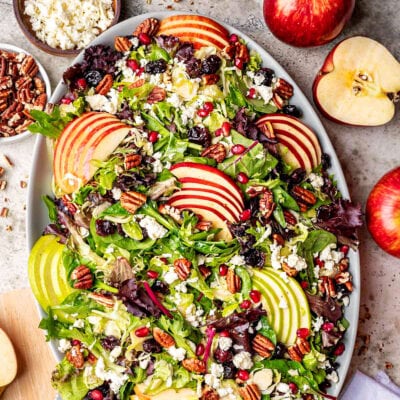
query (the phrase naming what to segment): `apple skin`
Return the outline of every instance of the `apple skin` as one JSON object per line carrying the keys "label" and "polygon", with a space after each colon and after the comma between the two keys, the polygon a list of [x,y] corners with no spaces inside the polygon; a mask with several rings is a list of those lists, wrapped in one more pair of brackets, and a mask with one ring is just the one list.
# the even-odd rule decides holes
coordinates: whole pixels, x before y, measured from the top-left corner
{"label": "apple skin", "polygon": [[366,206],[366,220],[368,229],[375,242],[386,252],[395,257],[400,258],[400,167],[396,167],[384,175],[376,184],[369,195]]}
{"label": "apple skin", "polygon": [[264,0],[264,18],[268,27],[277,38],[288,44],[299,47],[306,47],[322,45],[331,41],[339,35],[350,18],[353,12],[356,0]]}

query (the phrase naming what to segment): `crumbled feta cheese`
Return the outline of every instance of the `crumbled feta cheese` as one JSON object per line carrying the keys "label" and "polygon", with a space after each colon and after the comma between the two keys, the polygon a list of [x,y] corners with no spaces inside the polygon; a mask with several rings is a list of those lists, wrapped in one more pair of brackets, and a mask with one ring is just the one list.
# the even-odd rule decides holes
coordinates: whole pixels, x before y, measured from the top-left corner
{"label": "crumbled feta cheese", "polygon": [[204,380],[205,384],[215,389],[217,389],[219,388],[221,384],[220,379],[216,378],[214,375],[210,374],[206,374],[204,377]]}
{"label": "crumbled feta cheese", "polygon": [[113,199],[118,201],[120,199],[122,192],[122,190],[116,187],[115,187],[111,190],[113,198]]}
{"label": "crumbled feta cheese", "polygon": [[335,264],[339,263],[342,258],[344,257],[344,253],[339,251],[335,251],[336,246],[335,244],[331,244],[327,246],[320,252],[319,257],[319,259],[324,262],[324,266],[323,268],[327,270],[331,270],[333,269]]}
{"label": "crumbled feta cheese", "polygon": [[234,255],[229,261],[230,264],[236,266],[241,266],[246,264],[244,257],[240,255]]}
{"label": "crumbled feta cheese", "polygon": [[178,292],[187,293],[187,282],[185,281],[179,283],[173,288]]}
{"label": "crumbled feta cheese", "polygon": [[186,320],[194,327],[198,327],[202,324],[203,320],[204,310],[200,308],[196,308],[195,304],[192,303],[186,308],[185,313]]}
{"label": "crumbled feta cheese", "polygon": [[350,300],[349,296],[344,296],[342,299],[343,304],[346,308],[349,304],[350,302]]}
{"label": "crumbled feta cheese", "polygon": [[262,98],[265,104],[267,104],[272,98],[273,94],[272,89],[271,87],[263,86],[256,86],[255,88],[258,93]]}
{"label": "crumbled feta cheese", "polygon": [[70,349],[71,348],[71,344],[69,340],[65,339],[60,339],[59,342],[58,350],[62,353],[64,353]]}
{"label": "crumbled feta cheese", "polygon": [[116,394],[117,394],[121,386],[125,383],[128,378],[128,376],[126,373],[122,372],[119,373],[113,370],[106,370],[104,360],[101,356],[97,361],[95,369],[95,373],[97,377],[106,381],[109,381],[110,385],[110,389]]}
{"label": "crumbled feta cheese", "polygon": [[317,317],[315,321],[312,321],[312,329],[315,333],[316,332],[320,331],[321,328],[324,322],[324,321],[323,317],[319,316],[321,317]]}
{"label": "crumbled feta cheese", "polygon": [[277,385],[276,389],[278,392],[283,393],[290,393],[291,391],[291,390],[288,384],[284,383],[285,382],[281,382]]}
{"label": "crumbled feta cheese", "polygon": [[281,269],[281,257],[280,253],[282,246],[281,246],[277,244],[273,243],[270,245],[271,255],[271,266],[275,269]]}
{"label": "crumbled feta cheese", "polygon": [[224,369],[223,365],[215,363],[212,363],[210,369],[210,373],[217,378],[222,378],[224,374]]}
{"label": "crumbled feta cheese", "polygon": [[225,337],[221,336],[220,338],[219,336],[218,342],[219,348],[224,351],[226,351],[230,349],[232,345],[233,342],[231,338],[227,337]]}
{"label": "crumbled feta cheese", "polygon": [[314,173],[311,173],[308,177],[308,179],[313,187],[313,188],[317,190],[321,188],[324,184],[324,180],[323,177]]}
{"label": "crumbled feta cheese", "polygon": [[250,353],[243,351],[234,356],[232,361],[236,368],[241,369],[247,370],[252,368],[253,364],[252,358]]}
{"label": "crumbled feta cheese", "polygon": [[148,366],[151,359],[151,353],[142,352],[137,359],[138,363],[139,361],[139,366],[140,368],[146,370]]}
{"label": "crumbled feta cheese", "polygon": [[185,359],[186,351],[185,349],[181,348],[177,348],[174,346],[172,346],[167,349],[168,353],[177,361],[182,361]]}
{"label": "crumbled feta cheese", "polygon": [[154,218],[149,216],[145,216],[142,220],[139,221],[139,225],[143,228],[145,228],[150,239],[154,240],[157,239],[164,237],[168,230],[158,223]]}
{"label": "crumbled feta cheese", "polygon": [[122,351],[122,347],[121,346],[117,346],[113,348],[110,353],[110,358],[114,361],[121,355]]}
{"label": "crumbled feta cheese", "polygon": [[279,274],[282,279],[287,283],[289,283],[289,278],[286,272],[284,271],[280,271]]}
{"label": "crumbled feta cheese", "polygon": [[295,268],[298,272],[307,268],[307,264],[304,258],[300,257],[296,252],[295,253],[296,249],[295,246],[292,250],[292,254],[290,254],[286,259],[286,263],[290,266],[288,267]]}
{"label": "crumbled feta cheese", "polygon": [[80,319],[78,319],[73,323],[73,327],[80,328],[84,328],[84,320]]}
{"label": "crumbled feta cheese", "polygon": [[326,379],[334,383],[336,383],[340,380],[339,379],[338,375],[336,371],[332,371],[331,373],[326,375]]}
{"label": "crumbled feta cheese", "polygon": [[299,374],[298,370],[293,369],[289,369],[288,372],[289,375],[292,376],[298,376]]}

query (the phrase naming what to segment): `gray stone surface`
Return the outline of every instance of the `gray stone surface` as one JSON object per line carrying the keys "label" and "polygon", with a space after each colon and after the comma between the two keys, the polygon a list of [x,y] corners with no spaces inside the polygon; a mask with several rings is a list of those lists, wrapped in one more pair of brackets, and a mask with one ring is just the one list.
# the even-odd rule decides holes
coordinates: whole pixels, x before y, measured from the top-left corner
{"label": "gray stone surface", "polygon": [[[335,42],[318,48],[304,49],[290,47],[276,40],[264,25],[260,1],[250,0],[242,1],[183,0],[177,4],[172,1],[153,0],[151,5],[144,0],[124,0],[121,19],[149,11],[164,10],[169,6],[176,10],[184,10],[206,14],[232,24],[253,38],[284,66],[310,100],[313,79],[328,52],[338,40],[354,35],[365,35],[382,42],[399,60],[400,56],[400,2],[396,0],[377,1],[371,0],[358,0],[355,12],[349,25]],[[358,347],[353,358],[352,368],[358,368],[371,375],[379,369],[385,369],[386,363],[393,363],[393,368],[386,369],[390,376],[400,385],[400,347],[397,342],[400,329],[400,260],[386,255],[374,244],[366,230],[361,229],[362,295],[360,317]],[[383,127],[371,128],[358,128],[341,126],[322,118],[325,126],[341,161],[353,200],[360,202],[364,205],[369,192],[376,181],[387,171],[399,164],[400,138],[400,125],[398,115],[392,122]],[[8,189],[0,194],[0,207],[7,206],[11,211],[8,219],[0,218],[0,292],[28,286],[26,271],[27,253],[25,247],[25,201],[26,189],[20,189],[19,182],[28,178],[34,139],[30,138],[24,141],[10,145],[0,144],[0,164],[2,164],[1,155],[6,154],[14,161],[15,167],[7,170]],[[35,48],[25,39],[15,21],[11,0],[0,0],[0,42],[14,44],[31,52],[44,66],[50,77],[53,89],[71,59],[51,56]],[[8,225],[13,227],[13,231],[5,231]]]}

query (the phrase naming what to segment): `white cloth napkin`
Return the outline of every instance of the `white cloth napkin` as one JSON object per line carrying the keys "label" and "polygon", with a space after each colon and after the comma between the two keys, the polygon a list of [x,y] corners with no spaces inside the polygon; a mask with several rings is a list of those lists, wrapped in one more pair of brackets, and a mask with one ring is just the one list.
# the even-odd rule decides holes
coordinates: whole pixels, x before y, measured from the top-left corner
{"label": "white cloth napkin", "polygon": [[359,371],[357,371],[352,378],[339,400],[400,400],[400,388],[393,383],[385,372],[381,371],[378,372],[374,379],[366,375]]}

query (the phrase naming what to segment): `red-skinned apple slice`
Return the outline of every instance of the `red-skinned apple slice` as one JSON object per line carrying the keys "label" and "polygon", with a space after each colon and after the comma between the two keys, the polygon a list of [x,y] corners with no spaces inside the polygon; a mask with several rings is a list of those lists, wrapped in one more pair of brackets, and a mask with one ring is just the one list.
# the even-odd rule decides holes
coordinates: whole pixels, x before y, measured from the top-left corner
{"label": "red-skinned apple slice", "polygon": [[82,115],[74,120],[66,126],[55,144],[53,168],[55,183],[59,190],[63,193],[68,194],[74,192],[91,179],[97,169],[91,162],[93,159],[104,161],[110,155],[129,132],[130,127],[111,114],[103,112],[90,112]]}
{"label": "red-skinned apple slice", "polygon": [[294,168],[303,168],[310,172],[321,163],[322,151],[316,134],[306,125],[298,119],[289,115],[279,114],[268,114],[261,117],[257,122],[257,126],[260,128],[268,122],[272,125],[273,130],[276,135],[279,142],[278,146],[278,150],[282,158],[290,165]]}
{"label": "red-skinned apple slice", "polygon": [[355,36],[344,40],[334,47],[328,55],[313,84],[313,95],[316,105],[325,116],[333,121],[345,124],[365,126],[375,126],[385,124],[393,118],[395,112],[394,99],[400,94],[400,64],[383,45],[367,37]]}
{"label": "red-skinned apple slice", "polygon": [[175,15],[167,18],[161,21],[157,35],[171,35],[179,38],[181,41],[193,43],[195,48],[199,48],[205,46],[214,46],[221,50],[229,45],[228,38],[228,31],[223,26],[209,18],[201,16],[187,15]]}
{"label": "red-skinned apple slice", "polygon": [[182,162],[174,165],[170,168],[171,172],[182,182],[193,182],[204,183],[207,185],[220,188],[228,195],[234,196],[241,206],[244,208],[243,195],[240,189],[232,179],[224,173],[216,168],[203,164],[188,162]]}

